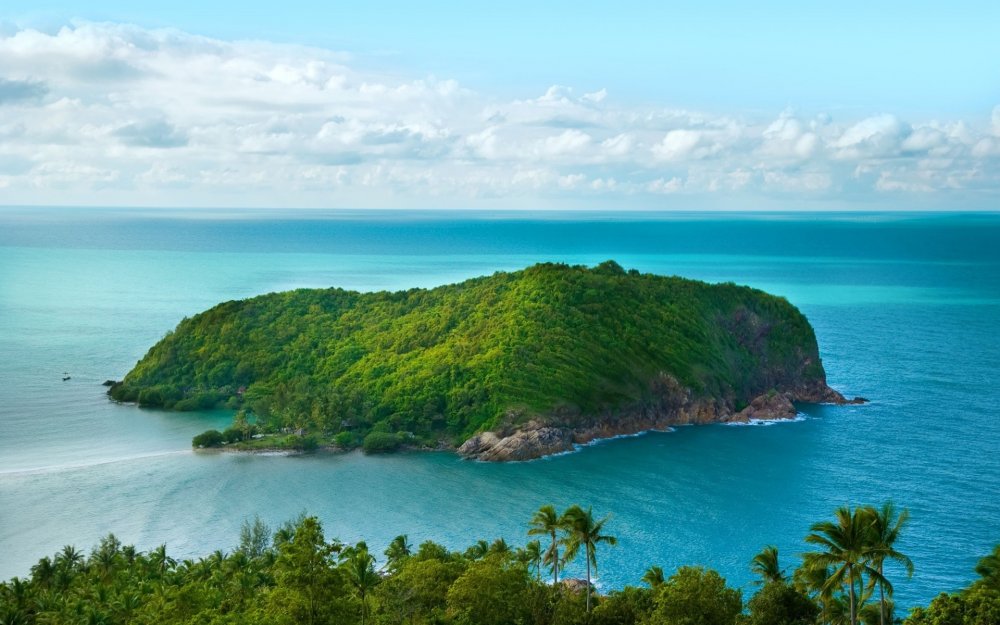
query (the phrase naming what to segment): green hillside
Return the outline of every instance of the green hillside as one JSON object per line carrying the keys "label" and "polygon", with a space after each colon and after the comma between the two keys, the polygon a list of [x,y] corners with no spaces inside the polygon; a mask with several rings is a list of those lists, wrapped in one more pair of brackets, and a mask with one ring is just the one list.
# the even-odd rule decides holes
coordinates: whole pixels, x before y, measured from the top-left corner
{"label": "green hillside", "polygon": [[223,303],[182,322],[151,349],[110,393],[114,399],[184,411],[220,405],[248,408],[261,423],[333,436],[345,430],[359,436],[372,432],[409,432],[423,444],[456,443],[472,434],[534,418],[585,420],[652,400],[651,382],[660,374],[670,374],[697,396],[715,397],[737,408],[760,393],[825,380],[815,338],[807,319],[787,301],[750,288],[638,273],[609,261],[593,268],[548,263],[431,289],[368,293],[331,289],[303,289]]}

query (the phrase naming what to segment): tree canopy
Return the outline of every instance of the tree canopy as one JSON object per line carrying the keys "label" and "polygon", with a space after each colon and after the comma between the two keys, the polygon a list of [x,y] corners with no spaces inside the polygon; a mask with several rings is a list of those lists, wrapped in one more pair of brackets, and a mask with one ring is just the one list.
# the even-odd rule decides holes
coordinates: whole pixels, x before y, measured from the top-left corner
{"label": "tree canopy", "polygon": [[[543,264],[430,289],[365,293],[335,289],[303,289],[226,302],[182,322],[153,347],[109,393],[114,399],[179,410],[225,406],[248,409],[258,424],[287,431],[312,432],[358,444],[371,432],[406,433],[417,444],[454,444],[477,432],[512,426],[533,418],[584,424],[600,415],[656,401],[655,381],[667,374],[695,396],[715,398],[736,409],[761,393],[825,379],[813,330],[803,315],[786,300],[751,288],[626,271],[611,260],[594,267]],[[382,436],[367,441],[376,449],[390,447],[398,441]]]}
{"label": "tree canopy", "polygon": [[[871,582],[879,580],[874,567],[860,566],[855,579],[835,577],[830,567],[816,569],[816,560],[806,556],[790,578],[768,581],[744,604],[742,594],[711,569],[681,565],[668,576],[653,566],[643,578],[650,587],[631,586],[593,594],[593,610],[586,610],[585,580],[571,579],[551,584],[531,574],[531,563],[541,556],[542,546],[518,548],[503,540],[479,541],[465,551],[453,551],[428,540],[414,550],[404,534],[393,540],[380,559],[363,541],[350,545],[326,537],[319,519],[305,515],[273,531],[259,519],[244,522],[237,547],[229,554],[217,551],[198,559],[174,559],[163,545],[145,553],[109,535],[88,553],[69,546],[39,560],[26,577],[0,582],[0,625],[70,624],[145,625],[264,625],[287,624],[334,625],[449,625],[507,623],[530,625],[843,625],[850,622],[849,584],[863,588],[856,608],[864,625],[876,625],[882,618]],[[1000,545],[975,568],[981,577],[964,590],[938,596],[926,607],[914,608],[904,625],[994,625],[1000,621],[1000,593],[995,574]],[[878,551],[861,556],[862,563],[877,562]],[[861,517],[871,517],[877,509],[864,506]],[[575,530],[568,524],[556,532],[569,535]],[[895,614],[887,613],[886,623],[900,623]],[[588,557],[581,545],[577,559]]]}

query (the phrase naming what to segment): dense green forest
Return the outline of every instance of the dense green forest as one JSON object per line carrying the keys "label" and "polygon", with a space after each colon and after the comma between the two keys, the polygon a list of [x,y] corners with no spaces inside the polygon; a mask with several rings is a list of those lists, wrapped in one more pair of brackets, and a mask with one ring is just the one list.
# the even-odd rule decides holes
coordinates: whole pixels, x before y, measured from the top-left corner
{"label": "dense green forest", "polygon": [[[247,422],[227,435],[238,441],[250,434],[250,424],[263,431],[308,433],[314,437],[295,443],[304,446],[335,441],[339,445],[388,449],[403,443],[418,446],[453,446],[476,432],[512,427],[531,418],[571,425],[656,401],[656,381],[667,374],[695,396],[715,398],[736,410],[761,393],[825,381],[814,333],[806,318],[786,300],[750,288],[625,271],[611,260],[595,267],[544,264],[431,289],[367,293],[330,289],[304,289],[227,302],[183,321],[152,348],[109,393],[114,399],[182,411],[220,406],[243,410]],[[222,442],[213,432],[202,443]]]}
{"label": "dense green forest", "polygon": [[[351,545],[326,538],[318,518],[304,516],[273,531],[258,519],[244,523],[237,547],[230,553],[218,551],[202,559],[177,561],[162,547],[143,553],[109,535],[87,555],[70,546],[32,566],[29,576],[0,584],[0,625],[306,624],[311,625],[574,625],[884,625],[901,621],[893,603],[893,582],[912,573],[912,563],[895,545],[909,515],[890,504],[839,508],[832,519],[814,524],[804,541],[810,548],[794,571],[781,566],[776,548],[767,546],[747,564],[760,578],[748,600],[712,569],[682,565],[668,577],[659,566],[650,566],[638,585],[598,594],[587,581],[560,577],[568,563],[584,561],[588,577],[596,570],[603,550],[614,547],[613,522],[575,505],[561,513],[545,505],[528,521],[526,546],[514,548],[503,539],[477,542],[464,551],[451,551],[429,540],[414,548],[405,534],[395,538],[379,558],[363,542]],[[905,625],[995,625],[1000,622],[1000,544],[975,567],[979,578],[963,591],[939,595],[928,607],[915,607],[905,619]]]}

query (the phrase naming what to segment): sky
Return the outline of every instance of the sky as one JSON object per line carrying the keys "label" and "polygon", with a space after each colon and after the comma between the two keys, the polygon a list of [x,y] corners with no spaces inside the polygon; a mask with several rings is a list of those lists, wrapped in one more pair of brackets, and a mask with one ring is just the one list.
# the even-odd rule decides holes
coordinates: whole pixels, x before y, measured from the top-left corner
{"label": "sky", "polygon": [[508,2],[503,3],[389,2],[156,2],[5,0],[0,7],[0,205],[199,206],[250,207],[770,210],[1000,210],[1000,2],[837,2],[811,8],[800,2]]}

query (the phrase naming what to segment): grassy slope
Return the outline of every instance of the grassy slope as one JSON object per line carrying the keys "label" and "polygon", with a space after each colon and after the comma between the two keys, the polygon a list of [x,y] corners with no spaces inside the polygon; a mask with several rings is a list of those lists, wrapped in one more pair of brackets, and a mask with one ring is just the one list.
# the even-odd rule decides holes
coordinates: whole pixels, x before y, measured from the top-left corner
{"label": "grassy slope", "polygon": [[338,289],[300,290],[223,303],[182,323],[149,351],[111,395],[118,399],[184,410],[228,400],[231,406],[242,402],[270,421],[334,433],[346,426],[363,433],[370,430],[409,431],[428,441],[444,437],[454,440],[497,425],[512,408],[521,420],[562,408],[587,416],[645,399],[651,378],[667,371],[698,394],[724,397],[737,405],[770,388],[823,377],[814,335],[806,319],[786,301],[749,288],[626,272],[611,261],[595,268],[547,264],[431,289],[362,294]]}

